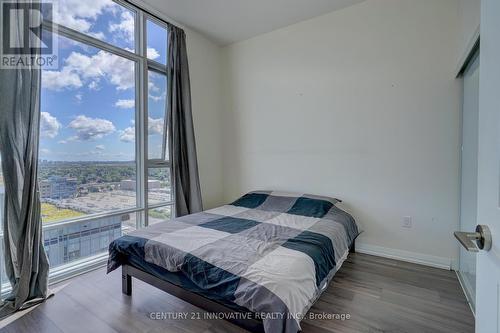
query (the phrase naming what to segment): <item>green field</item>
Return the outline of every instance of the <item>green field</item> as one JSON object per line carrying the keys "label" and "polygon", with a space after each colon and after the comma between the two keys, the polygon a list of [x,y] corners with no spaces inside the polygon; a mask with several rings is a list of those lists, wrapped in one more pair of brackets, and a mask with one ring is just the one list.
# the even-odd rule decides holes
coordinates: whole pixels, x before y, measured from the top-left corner
{"label": "green field", "polygon": [[42,217],[42,222],[47,223],[64,220],[81,216],[86,215],[80,212],[69,209],[62,209],[58,208],[54,205],[46,203],[41,203]]}
{"label": "green field", "polygon": [[166,220],[170,219],[171,217],[171,212],[170,210],[162,209],[157,209],[153,210],[150,210],[148,214],[151,218]]}

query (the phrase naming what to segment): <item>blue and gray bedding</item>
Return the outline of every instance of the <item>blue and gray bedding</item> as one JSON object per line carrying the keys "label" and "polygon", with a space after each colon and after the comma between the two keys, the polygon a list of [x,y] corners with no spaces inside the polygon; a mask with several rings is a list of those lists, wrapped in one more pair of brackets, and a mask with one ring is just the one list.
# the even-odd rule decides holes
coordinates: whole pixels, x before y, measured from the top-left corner
{"label": "blue and gray bedding", "polygon": [[338,200],[320,196],[267,191],[258,191],[248,193],[231,204],[158,224],[131,233],[112,242],[109,249],[108,273],[123,264],[128,264],[164,277],[172,283],[172,275],[177,280],[177,284],[202,295],[235,308],[248,310],[262,318],[265,332],[300,332],[300,321],[324,290],[347,256],[352,243],[359,233],[358,228],[352,216],[335,206]]}

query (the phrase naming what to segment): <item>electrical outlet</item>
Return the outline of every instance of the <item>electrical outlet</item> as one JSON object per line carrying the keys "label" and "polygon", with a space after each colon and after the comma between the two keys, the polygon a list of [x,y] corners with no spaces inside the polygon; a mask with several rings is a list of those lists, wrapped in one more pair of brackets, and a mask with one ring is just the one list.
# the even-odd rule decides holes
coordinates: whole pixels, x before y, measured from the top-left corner
{"label": "electrical outlet", "polygon": [[404,218],[403,216],[402,227],[407,228],[412,228],[412,217],[410,216],[405,216]]}

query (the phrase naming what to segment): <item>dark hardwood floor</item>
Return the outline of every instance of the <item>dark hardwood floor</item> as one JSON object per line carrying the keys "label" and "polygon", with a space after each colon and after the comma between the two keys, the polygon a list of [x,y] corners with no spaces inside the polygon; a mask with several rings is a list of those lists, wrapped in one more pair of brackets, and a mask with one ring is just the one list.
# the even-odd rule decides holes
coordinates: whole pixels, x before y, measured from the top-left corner
{"label": "dark hardwood floor", "polygon": [[[474,319],[454,272],[361,254],[352,254],[335,277],[329,288],[311,309],[309,314],[348,314],[351,319],[307,319],[302,322],[303,333],[347,332],[446,332],[459,333],[474,332]],[[97,332],[149,332],[201,332],[246,332],[224,320],[202,320],[176,319],[152,320],[149,313],[164,312],[204,312],[195,307],[146,284],[134,279],[133,295],[129,298],[121,293],[121,275],[119,270],[107,275],[103,268],[62,283],[69,284],[56,293],[56,295],[32,311],[3,328],[2,332],[20,333],[25,332]]]}

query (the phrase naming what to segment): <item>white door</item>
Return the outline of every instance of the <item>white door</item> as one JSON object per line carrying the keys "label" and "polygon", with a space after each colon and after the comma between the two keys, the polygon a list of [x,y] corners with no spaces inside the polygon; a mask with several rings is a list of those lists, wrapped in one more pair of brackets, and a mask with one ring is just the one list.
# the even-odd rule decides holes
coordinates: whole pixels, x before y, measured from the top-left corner
{"label": "white door", "polygon": [[[478,175],[477,171],[478,155],[478,129],[479,107],[479,52],[476,51],[463,73],[463,97],[462,120],[462,140],[461,163],[461,189],[460,212],[460,230],[466,232],[475,230],[477,223],[477,181]],[[464,247],[460,247],[460,262],[458,274],[472,308],[475,309],[476,266],[476,253],[467,251]]]}
{"label": "white door", "polygon": [[493,246],[489,252],[481,251],[477,253],[476,270],[476,333],[500,333],[500,0],[481,0],[481,30],[479,116],[478,174],[478,188],[477,223],[489,226],[492,236]]}

